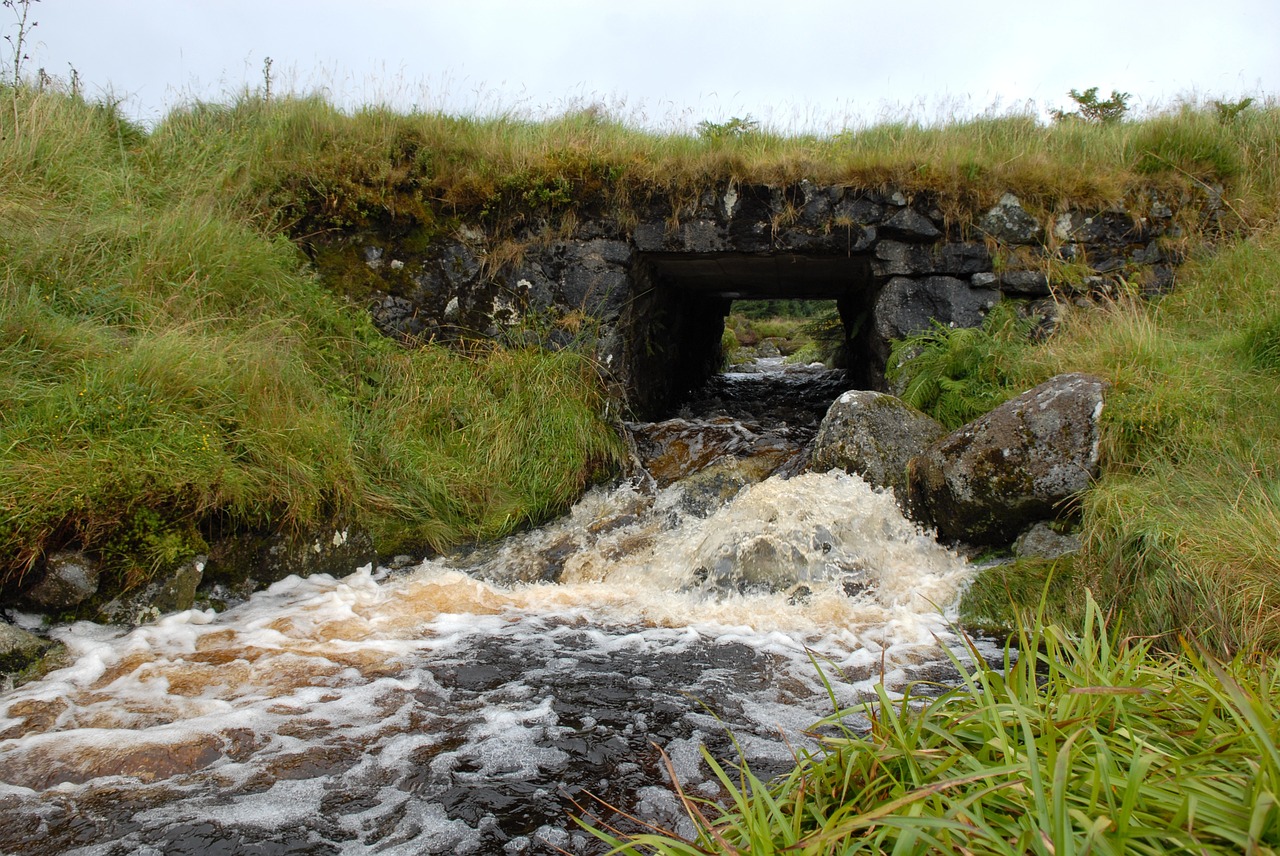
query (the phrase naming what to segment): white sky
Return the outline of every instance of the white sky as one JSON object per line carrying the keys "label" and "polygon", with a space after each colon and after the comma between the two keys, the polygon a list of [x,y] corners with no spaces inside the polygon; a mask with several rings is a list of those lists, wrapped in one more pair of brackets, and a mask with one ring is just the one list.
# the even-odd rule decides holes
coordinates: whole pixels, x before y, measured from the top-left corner
{"label": "white sky", "polygon": [[[40,0],[31,6],[34,29],[29,72],[41,67],[63,79],[74,64],[90,94],[122,98],[126,112],[150,124],[168,108],[193,98],[225,100],[246,87],[261,87],[264,58],[272,57],[276,91],[325,89],[332,99],[347,106],[369,102],[482,114],[512,109],[535,115],[598,102],[635,123],[666,129],[749,115],[782,130],[828,130],[906,114],[924,121],[1030,104],[1040,110],[1070,106],[1067,89],[1098,86],[1103,97],[1115,89],[1132,93],[1131,106],[1139,111],[1169,104],[1182,95],[1225,98],[1280,94],[1280,0],[1080,0],[1046,3],[1035,0],[769,0],[315,0]],[[14,34],[12,20],[0,17],[5,33]]]}

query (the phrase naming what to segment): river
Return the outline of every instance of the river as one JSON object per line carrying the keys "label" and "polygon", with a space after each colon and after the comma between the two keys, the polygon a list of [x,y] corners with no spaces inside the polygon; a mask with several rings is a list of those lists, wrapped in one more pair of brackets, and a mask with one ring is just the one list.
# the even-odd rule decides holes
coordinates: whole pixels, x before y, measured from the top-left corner
{"label": "river", "polygon": [[[130,631],[82,622],[56,631],[73,656],[69,666],[0,697],[0,852],[30,854],[500,854],[599,853],[604,848],[572,820],[583,813],[626,826],[617,811],[688,834],[661,752],[689,794],[713,799],[722,794],[700,751],[766,775],[787,769],[816,719],[869,698],[880,681],[896,691],[912,680],[948,680],[947,647],[960,648],[947,617],[970,575],[968,565],[903,519],[892,498],[843,473],[760,476],[796,453],[841,385],[838,374],[772,371],[724,376],[669,422],[632,426],[637,453],[650,468],[586,495],[564,519],[496,544],[403,567],[363,567],[344,577],[290,578],[222,613],[191,610]],[[800,388],[814,392],[819,403],[795,409]],[[867,721],[852,713],[847,726],[863,728]]]}

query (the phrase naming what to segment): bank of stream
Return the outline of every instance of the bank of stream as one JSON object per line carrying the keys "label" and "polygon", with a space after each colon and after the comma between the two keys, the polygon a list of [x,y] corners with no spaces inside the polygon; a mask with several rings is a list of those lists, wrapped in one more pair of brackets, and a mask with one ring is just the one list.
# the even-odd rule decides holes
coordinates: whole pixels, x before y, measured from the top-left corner
{"label": "bank of stream", "polygon": [[716,798],[720,787],[699,757],[703,747],[726,763],[748,762],[761,776],[787,769],[813,723],[832,710],[874,697],[874,685],[949,680],[948,648],[962,649],[947,619],[971,569],[902,517],[892,497],[844,473],[802,473],[795,462],[829,401],[844,387],[841,374],[774,364],[767,373],[722,375],[667,422],[630,425],[641,468],[613,486],[591,490],[563,519],[501,542],[405,568],[363,567],[344,577],[289,578],[225,613],[191,610],[130,631],[82,622],[56,631],[71,653],[71,665],[0,698],[0,851],[35,854],[597,853],[605,849],[571,819],[585,812],[626,826],[619,813],[688,832],[660,752],[692,795]]}

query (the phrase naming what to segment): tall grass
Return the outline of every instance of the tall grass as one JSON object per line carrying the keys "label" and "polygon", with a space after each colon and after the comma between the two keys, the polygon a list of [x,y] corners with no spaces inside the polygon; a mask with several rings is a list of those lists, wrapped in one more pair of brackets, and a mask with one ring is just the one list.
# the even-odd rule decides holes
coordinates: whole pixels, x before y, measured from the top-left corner
{"label": "tall grass", "polygon": [[489,349],[404,351],[378,335],[362,310],[345,305],[321,285],[298,250],[246,201],[237,173],[249,141],[234,124],[187,147],[141,133],[109,108],[52,92],[18,91],[20,133],[0,132],[0,373],[0,583],[15,583],[49,549],[70,543],[108,559],[116,587],[127,587],[200,548],[214,530],[239,527],[303,527],[340,518],[361,521],[374,530],[383,550],[408,544],[440,548],[457,541],[494,537],[560,510],[617,455],[617,440],[603,420],[603,385],[584,356]]}
{"label": "tall grass", "polygon": [[1174,632],[1191,633],[1220,653],[1257,647],[1275,649],[1280,643],[1280,523],[1277,517],[1280,453],[1275,426],[1280,424],[1280,378],[1273,361],[1274,323],[1280,314],[1280,230],[1272,228],[1185,265],[1176,291],[1155,304],[1125,300],[1101,312],[1068,313],[1057,335],[1043,346],[1026,349],[1017,386],[1066,370],[1094,372],[1112,383],[1103,415],[1103,476],[1080,500],[1087,548],[1075,563],[1074,572],[1122,617],[1127,632],[1161,635],[1171,644]]}
{"label": "tall grass", "polygon": [[1046,213],[1065,202],[1100,208],[1153,187],[1174,194],[1227,182],[1230,221],[1254,224],[1276,214],[1276,140],[1280,135],[1280,109],[1272,102],[1256,105],[1224,124],[1211,108],[1190,103],[1145,120],[1099,126],[1075,122],[1044,126],[1033,115],[1014,113],[930,124],[902,121],[823,135],[785,135],[765,129],[730,135],[663,134],[637,129],[594,107],[540,120],[511,115],[480,118],[431,113],[398,114],[381,107],[344,113],[317,96],[263,99],[246,96],[231,104],[196,104],[173,112],[154,130],[150,155],[160,166],[179,161],[203,172],[220,192],[233,194],[260,217],[291,227],[296,235],[405,217],[436,225],[459,216],[482,216],[498,231],[536,227],[584,204],[604,205],[625,220],[657,196],[691,204],[708,185],[729,181],[778,184],[800,181],[935,192],[946,211],[962,223],[1010,189]]}
{"label": "tall grass", "polygon": [[[879,686],[877,701],[829,717],[839,736],[821,738],[818,752],[800,752],[795,771],[773,783],[762,782],[745,769],[727,769],[705,756],[729,797],[723,804],[681,795],[699,831],[693,842],[660,831],[628,838],[596,831],[618,853],[701,854],[932,854],[1269,853],[1280,847],[1280,725],[1274,715],[1280,692],[1275,664],[1223,666],[1189,646],[1180,658],[1156,654],[1147,641],[1112,637],[1095,602],[1086,599],[1082,624],[1073,632],[1044,619],[1025,630],[997,667],[961,665],[962,685],[938,696],[928,687],[895,700]],[[847,714],[861,712],[871,718],[870,734],[852,733],[842,725]]]}

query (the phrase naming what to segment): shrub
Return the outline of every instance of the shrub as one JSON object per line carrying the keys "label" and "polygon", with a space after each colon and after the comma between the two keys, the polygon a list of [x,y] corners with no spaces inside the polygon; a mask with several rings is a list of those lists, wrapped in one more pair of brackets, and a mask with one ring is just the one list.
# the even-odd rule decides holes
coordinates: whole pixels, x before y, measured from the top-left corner
{"label": "shrub", "polygon": [[1050,112],[1056,122],[1076,119],[1095,124],[1108,124],[1119,122],[1128,112],[1129,93],[1112,90],[1110,97],[1102,101],[1097,94],[1099,88],[1095,86],[1081,92],[1073,88],[1069,92],[1069,97],[1077,104],[1077,109],[1069,113],[1059,109]]}

